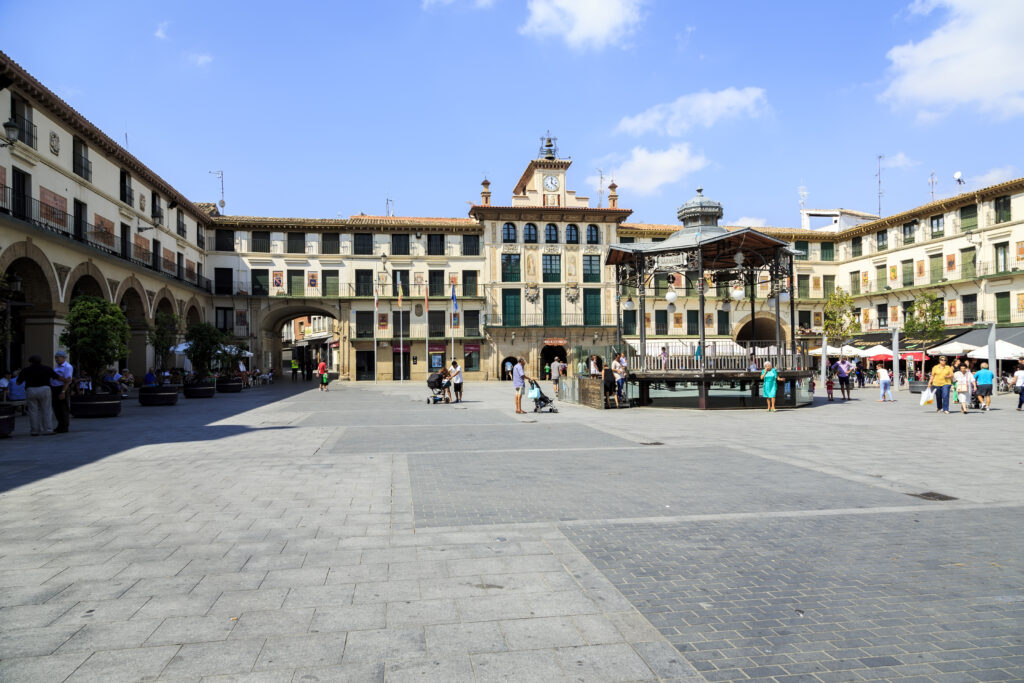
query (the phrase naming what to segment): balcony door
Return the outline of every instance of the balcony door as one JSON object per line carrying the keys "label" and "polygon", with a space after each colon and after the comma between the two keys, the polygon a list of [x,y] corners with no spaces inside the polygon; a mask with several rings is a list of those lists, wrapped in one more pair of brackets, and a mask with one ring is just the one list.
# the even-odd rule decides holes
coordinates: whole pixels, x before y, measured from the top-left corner
{"label": "balcony door", "polygon": [[561,290],[556,288],[543,289],[543,317],[545,326],[560,326],[562,322],[561,319]]}

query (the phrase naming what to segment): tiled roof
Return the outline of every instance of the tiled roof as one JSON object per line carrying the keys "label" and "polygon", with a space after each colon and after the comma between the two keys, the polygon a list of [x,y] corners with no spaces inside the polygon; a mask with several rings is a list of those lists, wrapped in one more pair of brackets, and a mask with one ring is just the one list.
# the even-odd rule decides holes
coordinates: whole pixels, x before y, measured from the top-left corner
{"label": "tiled roof", "polygon": [[378,216],[363,215],[351,215],[347,221],[352,224],[363,225],[375,225],[408,226],[412,227],[429,225],[451,227],[463,227],[480,226],[479,222],[470,218],[422,217]]}
{"label": "tiled roof", "polygon": [[211,216],[220,216],[217,205],[215,203],[205,202],[193,202],[194,206],[206,215]]}
{"label": "tiled roof", "polygon": [[213,221],[216,225],[275,227],[283,229],[293,228],[297,229],[306,228],[333,229],[339,231],[357,230],[361,228],[401,228],[434,230],[447,228],[452,229],[483,229],[478,221],[468,218],[415,217],[353,215],[346,219],[336,218],[311,218],[244,216],[230,215],[213,217]]}

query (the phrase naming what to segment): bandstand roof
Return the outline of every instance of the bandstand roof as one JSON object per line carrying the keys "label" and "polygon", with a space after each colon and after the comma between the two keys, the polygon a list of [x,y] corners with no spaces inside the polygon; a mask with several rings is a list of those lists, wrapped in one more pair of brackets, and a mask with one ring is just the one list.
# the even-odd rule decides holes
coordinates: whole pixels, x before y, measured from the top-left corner
{"label": "bandstand roof", "polygon": [[704,270],[729,269],[736,267],[735,254],[741,251],[745,256],[758,255],[766,264],[774,258],[776,250],[781,247],[786,254],[796,254],[788,242],[750,228],[732,231],[716,226],[682,228],[660,242],[617,244],[610,245],[606,265],[632,264],[637,256],[645,257],[686,252],[701,251]]}

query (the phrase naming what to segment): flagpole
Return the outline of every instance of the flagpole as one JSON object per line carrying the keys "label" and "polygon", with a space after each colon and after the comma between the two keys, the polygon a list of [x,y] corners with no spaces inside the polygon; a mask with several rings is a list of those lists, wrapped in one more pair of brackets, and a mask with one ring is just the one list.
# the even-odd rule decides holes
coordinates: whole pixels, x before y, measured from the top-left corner
{"label": "flagpole", "polygon": [[452,284],[452,295],[453,309],[450,313],[451,339],[452,344],[451,355],[453,362],[455,358],[455,336],[454,315],[457,310],[456,287],[454,281]]}
{"label": "flagpole", "polygon": [[398,277],[399,300],[400,344],[399,342],[400,363],[400,383],[404,383],[404,344],[403,339],[404,329],[404,318],[402,300],[402,289],[401,276],[399,272]]}
{"label": "flagpole", "polygon": [[376,319],[379,313],[378,302],[378,288],[379,276],[378,281],[374,283],[374,302],[375,306],[374,310],[373,333],[374,359],[374,383],[377,384],[378,365],[377,350],[377,330],[378,324]]}

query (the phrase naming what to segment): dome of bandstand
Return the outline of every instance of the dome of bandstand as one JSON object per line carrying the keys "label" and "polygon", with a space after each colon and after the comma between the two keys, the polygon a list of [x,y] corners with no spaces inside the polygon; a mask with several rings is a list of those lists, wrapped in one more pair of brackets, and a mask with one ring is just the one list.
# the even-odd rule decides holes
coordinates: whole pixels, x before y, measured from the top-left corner
{"label": "dome of bandstand", "polygon": [[697,187],[697,195],[678,208],[677,218],[684,225],[680,233],[687,234],[700,232],[702,237],[725,233],[728,232],[717,224],[723,215],[723,209],[721,204],[703,195],[703,188]]}

